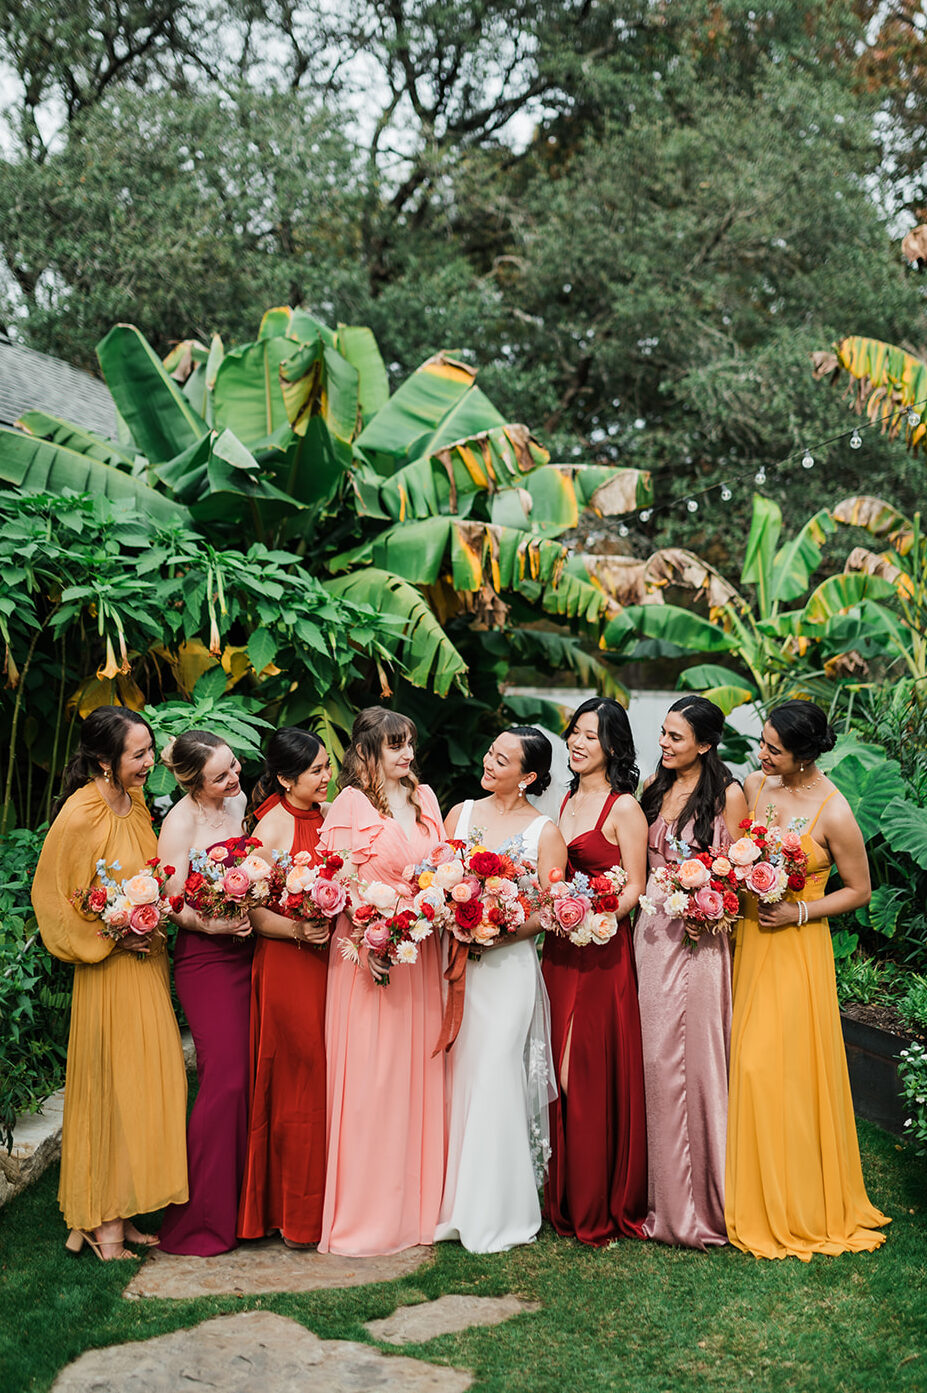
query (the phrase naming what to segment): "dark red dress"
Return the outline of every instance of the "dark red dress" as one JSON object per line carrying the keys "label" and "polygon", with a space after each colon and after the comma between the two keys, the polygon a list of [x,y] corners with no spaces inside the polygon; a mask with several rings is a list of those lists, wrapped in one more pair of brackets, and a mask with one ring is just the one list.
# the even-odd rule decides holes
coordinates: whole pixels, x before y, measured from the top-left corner
{"label": "dark red dress", "polygon": [[[620,1236],[640,1238],[647,1211],[647,1145],[640,1019],[630,922],[626,917],[609,944],[579,947],[552,933],[545,936],[542,969],[550,999],[553,1049],[558,1079],[572,1020],[567,1094],[561,1093],[550,1107],[551,1158],[545,1197],[545,1214],[557,1232],[599,1247]],[[569,874],[579,871],[593,877],[620,864],[620,850],[603,835],[602,827],[618,794],[608,796],[595,827],[569,843]]]}
{"label": "dark red dress", "polygon": [[[238,1236],[256,1239],[278,1229],[292,1243],[313,1244],[320,1239],[325,1175],[326,1139],[326,1070],[324,1024],[329,948],[258,936],[255,949],[251,990],[251,1093],[246,1165],[238,1219]],[[321,808],[297,809],[275,794],[258,807],[256,835],[260,839],[260,819],[280,802],[296,821],[292,851],[315,852],[323,822]]]}
{"label": "dark red dress", "polygon": [[[248,1049],[252,952],[251,940],[234,940],[226,936],[213,936],[180,928],[174,950],[174,982],[196,1046],[198,1091],[187,1128],[189,1201],[168,1207],[160,1231],[160,1246],[166,1252],[208,1257],[235,1248],[238,1201],[245,1160],[249,1075]],[[217,844],[237,851],[244,839],[233,838]]]}

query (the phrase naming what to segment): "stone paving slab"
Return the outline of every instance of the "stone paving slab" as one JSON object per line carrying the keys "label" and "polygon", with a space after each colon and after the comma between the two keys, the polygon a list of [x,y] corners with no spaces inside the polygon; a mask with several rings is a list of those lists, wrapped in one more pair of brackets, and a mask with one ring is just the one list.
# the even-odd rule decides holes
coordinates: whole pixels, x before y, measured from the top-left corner
{"label": "stone paving slab", "polygon": [[299,1292],[328,1288],[340,1288],[389,1281],[409,1275],[434,1256],[431,1247],[419,1247],[383,1257],[352,1258],[287,1248],[278,1237],[244,1243],[232,1252],[208,1258],[166,1254],[155,1249],[123,1292],[127,1298],[150,1297],[184,1299],[208,1295]]}
{"label": "stone paving slab", "polygon": [[37,1179],[60,1155],[64,1093],[63,1089],[45,1099],[40,1112],[20,1117],[15,1126],[11,1154],[0,1146],[0,1207],[12,1199]]}
{"label": "stone paving slab", "polygon": [[178,1393],[179,1389],[219,1390],[223,1393],[464,1393],[474,1379],[468,1371],[438,1366],[405,1357],[386,1354],[367,1345],[344,1341],[323,1341],[295,1321],[269,1312],[249,1312],[214,1318],[191,1329],[100,1350],[88,1351],[61,1372],[53,1386],[53,1393]]}
{"label": "stone paving slab", "polygon": [[476,1326],[486,1326],[501,1323],[519,1314],[540,1310],[540,1303],[527,1301],[511,1294],[498,1298],[451,1294],[417,1305],[399,1307],[388,1317],[367,1322],[365,1328],[378,1340],[399,1345],[425,1342],[438,1336]]}

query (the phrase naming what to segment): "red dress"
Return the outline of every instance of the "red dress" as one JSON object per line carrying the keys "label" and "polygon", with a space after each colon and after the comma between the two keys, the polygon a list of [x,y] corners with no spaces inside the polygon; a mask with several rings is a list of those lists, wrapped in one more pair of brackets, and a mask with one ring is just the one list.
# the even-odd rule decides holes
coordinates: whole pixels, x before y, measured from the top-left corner
{"label": "red dress", "polygon": [[[258,1238],[277,1230],[293,1243],[314,1244],[320,1240],[325,1173],[326,1079],[324,1024],[329,948],[258,936],[255,947],[251,992],[251,1090],[246,1162],[238,1218],[238,1233],[241,1238]],[[320,808],[297,809],[275,794],[256,810],[259,820],[280,802],[296,821],[292,851],[315,852],[324,820]]]}
{"label": "red dress", "polygon": [[[552,1152],[545,1197],[545,1212],[556,1232],[599,1247],[620,1236],[641,1238],[647,1210],[647,1146],[641,1034],[636,975],[629,918],[623,919],[609,944],[579,947],[552,933],[545,936],[542,969],[550,1000],[553,1049],[559,1077],[564,1051],[572,1023],[567,1092],[551,1103],[550,1122]],[[599,874],[621,863],[619,849],[606,838],[601,828],[618,794],[608,796],[595,827],[569,842],[569,873]]]}

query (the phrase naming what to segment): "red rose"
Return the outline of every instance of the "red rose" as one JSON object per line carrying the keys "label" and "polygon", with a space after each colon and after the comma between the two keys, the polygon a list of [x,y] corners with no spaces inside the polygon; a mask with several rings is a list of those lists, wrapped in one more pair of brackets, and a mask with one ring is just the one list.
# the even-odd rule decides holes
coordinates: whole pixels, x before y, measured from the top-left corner
{"label": "red rose", "polygon": [[379,912],[372,904],[366,903],[360,905],[354,912],[354,919],[357,924],[365,924],[379,917]]}
{"label": "red rose", "polygon": [[724,892],[723,899],[724,909],[727,914],[732,915],[739,913],[739,897],[732,891],[729,890]]}
{"label": "red rose", "polygon": [[171,908],[174,913],[178,913],[183,907],[184,900],[182,895],[170,896],[170,902]]}
{"label": "red rose", "polygon": [[151,932],[158,927],[160,916],[158,909],[154,904],[148,903],[135,906],[131,912],[129,922],[131,931],[139,936]]}
{"label": "red rose", "polygon": [[788,878],[788,888],[794,891],[800,891],[805,887],[806,881],[806,876],[802,873],[793,873]]}
{"label": "red rose", "polygon": [[475,896],[468,901],[455,904],[455,919],[460,928],[469,931],[480,922],[483,912],[483,902]]}
{"label": "red rose", "polygon": [[343,858],[336,854],[331,854],[326,859],[326,866],[331,869],[331,871],[336,872],[342,868],[344,864]]}
{"label": "red rose", "polygon": [[185,891],[189,894],[193,894],[205,885],[205,878],[200,872],[191,872],[187,877],[185,883]]}
{"label": "red rose", "polygon": [[606,893],[596,897],[594,908],[598,912],[616,912],[619,902],[618,896],[612,893]]}
{"label": "red rose", "polygon": [[487,918],[490,923],[500,927],[504,926],[505,922],[505,913],[500,906],[493,905],[487,913]]}
{"label": "red rose", "polygon": [[89,891],[88,898],[88,908],[91,913],[98,915],[106,908],[108,898],[106,889],[103,887],[95,887]]}
{"label": "red rose", "polygon": [[422,916],[426,918],[429,922],[433,921],[436,913],[434,906],[429,901],[423,901],[421,907]]}
{"label": "red rose", "polygon": [[482,878],[501,875],[503,868],[500,858],[493,852],[476,852],[470,857],[469,866],[471,871]]}

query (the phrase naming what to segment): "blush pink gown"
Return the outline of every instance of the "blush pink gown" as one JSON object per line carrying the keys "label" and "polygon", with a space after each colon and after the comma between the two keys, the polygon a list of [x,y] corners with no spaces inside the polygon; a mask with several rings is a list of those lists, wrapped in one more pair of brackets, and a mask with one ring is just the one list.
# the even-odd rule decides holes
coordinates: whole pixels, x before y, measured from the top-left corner
{"label": "blush pink gown", "polygon": [[[392,967],[389,986],[375,985],[365,964],[356,965],[344,957],[340,946],[351,926],[343,915],[336,928],[330,951],[326,1025],[328,1142],[320,1251],[353,1256],[382,1255],[433,1242],[442,1196],[445,1159],[444,1057],[431,1057],[440,1033],[443,1007],[440,945],[435,935],[423,941],[415,965]],[[361,882],[381,881],[409,898],[411,889],[402,872],[444,838],[441,816],[433,791],[422,785],[417,789],[424,819],[408,837],[394,819],[382,817],[359,789],[346,788],[334,801],[321,833],[319,849],[352,856]]]}

